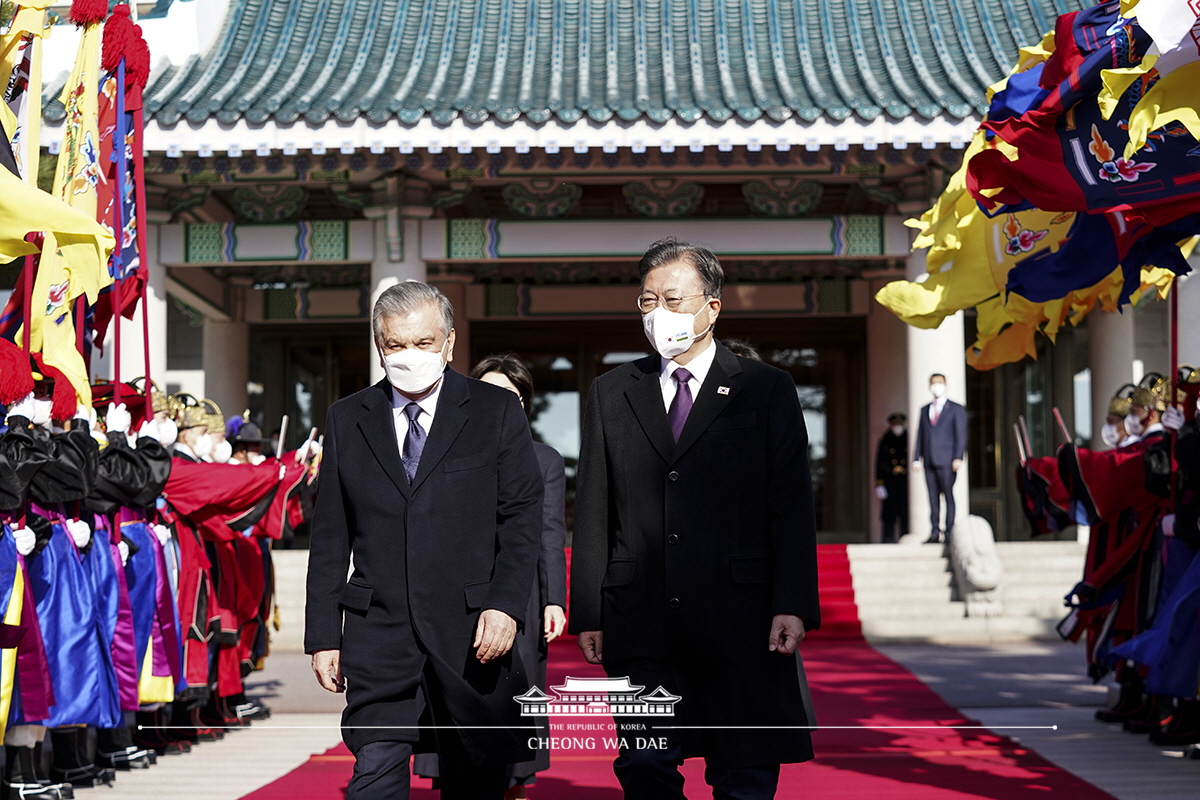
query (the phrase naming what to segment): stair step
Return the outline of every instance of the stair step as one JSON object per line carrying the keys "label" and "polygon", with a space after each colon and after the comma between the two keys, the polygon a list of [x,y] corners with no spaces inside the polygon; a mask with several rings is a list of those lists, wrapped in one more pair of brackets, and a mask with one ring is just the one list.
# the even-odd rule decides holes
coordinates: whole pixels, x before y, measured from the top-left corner
{"label": "stair step", "polygon": [[863,620],[863,633],[870,640],[880,642],[899,642],[910,641],[933,642],[977,642],[1032,640],[1059,640],[1054,627],[1057,620],[1047,620],[1025,617],[963,617],[955,619],[941,618],[934,619],[914,616],[902,618],[884,618]]}

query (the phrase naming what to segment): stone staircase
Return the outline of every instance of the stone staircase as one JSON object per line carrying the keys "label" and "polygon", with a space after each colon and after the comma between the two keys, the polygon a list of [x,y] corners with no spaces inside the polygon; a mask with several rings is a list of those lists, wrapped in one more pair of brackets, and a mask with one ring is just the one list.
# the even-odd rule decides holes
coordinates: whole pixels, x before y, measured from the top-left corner
{"label": "stone staircase", "polygon": [[1085,546],[1077,542],[997,542],[996,549],[1005,569],[1000,591],[1003,613],[993,617],[967,617],[965,603],[956,598],[951,568],[941,545],[848,545],[848,552],[856,602],[865,637],[876,642],[989,642],[1043,639],[1058,640],[1055,626],[1066,613],[1061,599],[1081,577]]}

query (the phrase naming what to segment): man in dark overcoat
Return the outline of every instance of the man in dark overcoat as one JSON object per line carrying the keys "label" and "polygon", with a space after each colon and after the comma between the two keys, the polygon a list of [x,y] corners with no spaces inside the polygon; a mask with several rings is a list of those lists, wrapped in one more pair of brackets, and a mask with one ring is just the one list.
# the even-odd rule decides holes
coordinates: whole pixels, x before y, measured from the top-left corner
{"label": "man in dark overcoat", "polygon": [[518,625],[540,625],[539,619],[525,619],[538,564],[543,484],[525,415],[514,393],[463,376],[446,365],[453,357],[453,308],[440,290],[419,282],[403,282],[384,291],[373,309],[373,330],[387,377],[376,385],[334,403],[328,412],[320,485],[313,522],[307,590],[305,646],[322,687],[347,693],[342,736],[357,759],[347,799],[408,798],[410,754],[436,747],[440,760],[443,798],[501,799],[506,787],[504,764],[530,759],[515,697],[529,689],[522,665],[511,648]]}
{"label": "man in dark overcoat", "polygon": [[[793,378],[772,366],[733,355],[711,335],[719,312],[723,272],[711,251],[669,239],[653,244],[640,263],[642,326],[658,354],[615,369],[595,380],[588,396],[577,485],[569,624],[588,660],[650,692],[660,686],[677,698],[674,718],[638,718],[649,730],[630,734],[613,767],[628,798],[685,798],[679,767],[685,757],[704,756],[715,797],[773,798],[781,764],[813,758],[795,653],[804,633],[819,626],[814,510],[806,429]],[[637,747],[639,737],[649,742],[666,736],[668,747]]]}

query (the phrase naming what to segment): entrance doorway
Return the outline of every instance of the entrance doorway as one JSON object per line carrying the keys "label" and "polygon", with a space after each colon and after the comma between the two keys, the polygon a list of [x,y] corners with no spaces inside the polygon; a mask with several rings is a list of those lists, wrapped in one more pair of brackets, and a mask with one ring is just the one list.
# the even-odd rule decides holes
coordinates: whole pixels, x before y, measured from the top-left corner
{"label": "entrance doorway", "polygon": [[[865,321],[857,317],[817,318],[743,318],[723,316],[718,326],[718,338],[739,338],[753,345],[767,362],[792,374],[808,426],[818,529],[822,542],[866,541],[865,376]],[[568,483],[568,529],[572,520],[574,484],[580,441],[580,428],[588,389],[595,377],[619,365],[652,353],[635,320],[478,321],[471,324],[472,364],[490,353],[517,351],[532,370],[537,395],[532,426],[535,436],[559,450],[566,460]]]}
{"label": "entrance doorway", "polygon": [[307,323],[300,325],[253,325],[250,330],[249,405],[252,420],[259,424],[267,437],[279,429],[283,414],[289,417],[289,426],[283,447],[285,451],[299,446],[307,437],[312,426],[323,431],[328,407],[336,400],[365,388],[369,381],[370,336],[368,323]]}

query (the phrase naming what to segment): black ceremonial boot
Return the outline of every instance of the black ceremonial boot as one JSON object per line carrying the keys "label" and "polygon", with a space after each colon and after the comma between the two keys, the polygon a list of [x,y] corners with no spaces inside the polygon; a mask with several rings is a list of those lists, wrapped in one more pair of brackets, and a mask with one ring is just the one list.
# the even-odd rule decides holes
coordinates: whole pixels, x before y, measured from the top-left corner
{"label": "black ceremonial boot", "polygon": [[1137,734],[1143,734],[1161,732],[1166,725],[1171,721],[1174,711],[1174,706],[1171,697],[1162,695],[1148,695],[1146,707],[1143,713],[1122,723],[1125,731]]}
{"label": "black ceremonial boot", "polygon": [[62,800],[64,796],[60,788],[49,783],[48,779],[44,782],[39,780],[34,763],[36,751],[32,748],[5,745],[6,763],[2,784],[6,800]]}
{"label": "black ceremonial boot", "polygon": [[1132,671],[1128,669],[1123,677],[1117,702],[1113,708],[1097,710],[1094,717],[1099,721],[1109,723],[1123,723],[1127,720],[1139,717],[1145,714],[1150,704],[1147,697],[1143,691],[1143,681]]}
{"label": "black ceremonial boot", "polygon": [[53,754],[50,770],[50,778],[57,782],[88,788],[111,783],[115,778],[115,771],[96,766],[88,756],[87,737],[87,728],[82,726],[70,727],[50,730]]}
{"label": "black ceremonial boot", "polygon": [[97,755],[96,760],[100,765],[118,770],[148,769],[156,760],[154,753],[140,748],[134,745],[128,728],[123,726],[116,728],[100,728],[97,732]]}
{"label": "black ceremonial boot", "polygon": [[1191,745],[1200,743],[1200,701],[1192,700],[1180,700],[1171,721],[1160,731],[1151,733],[1149,739],[1152,744],[1163,746],[1180,746]]}
{"label": "black ceremonial boot", "polygon": [[133,743],[142,749],[152,751],[158,755],[173,754],[179,754],[190,750],[190,746],[184,741],[175,740],[169,736],[165,726],[165,715],[163,707],[153,711],[136,711],[136,720],[137,726],[132,735]]}

